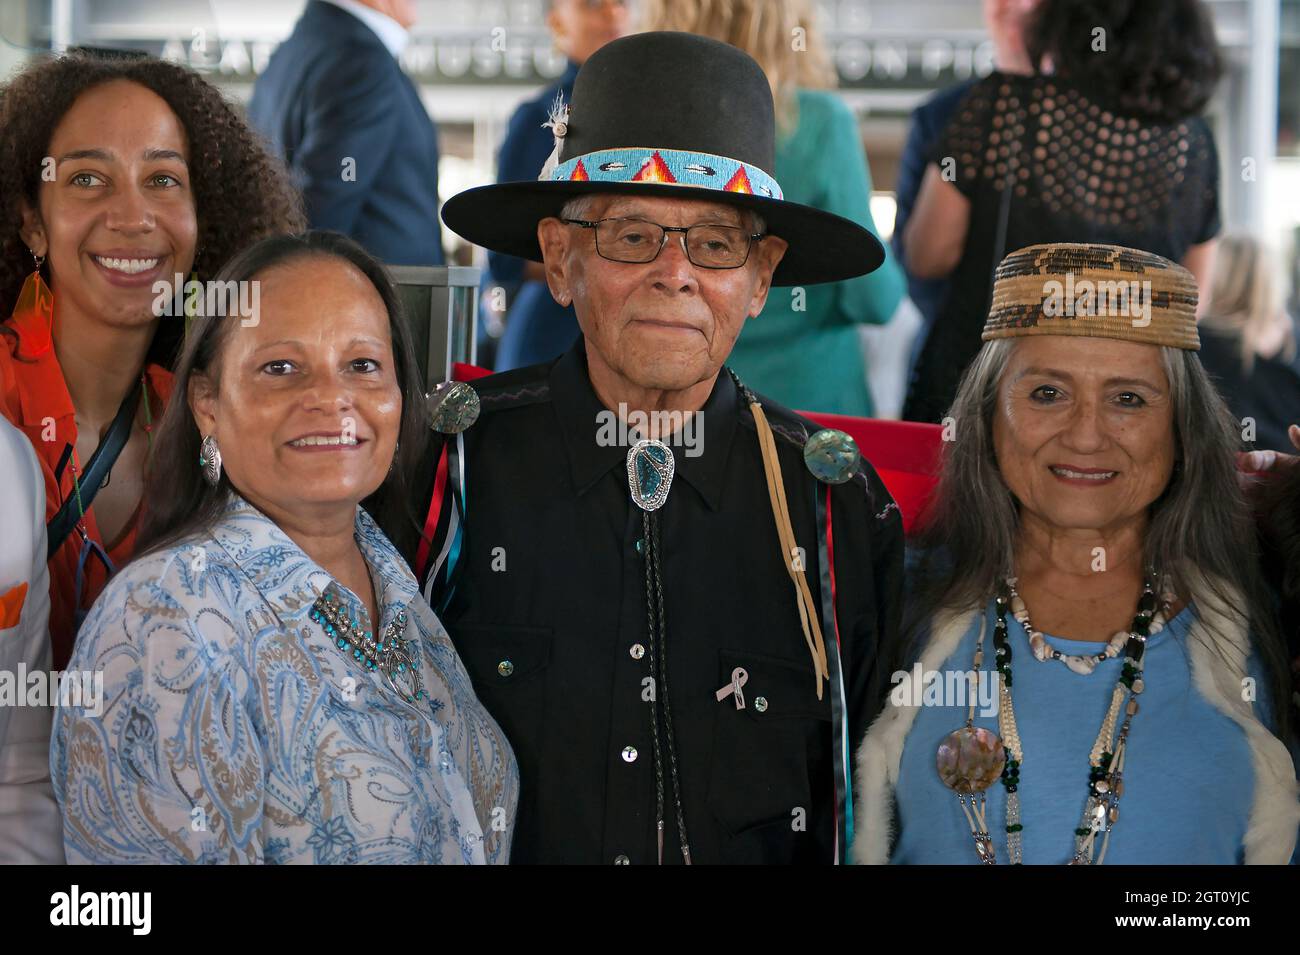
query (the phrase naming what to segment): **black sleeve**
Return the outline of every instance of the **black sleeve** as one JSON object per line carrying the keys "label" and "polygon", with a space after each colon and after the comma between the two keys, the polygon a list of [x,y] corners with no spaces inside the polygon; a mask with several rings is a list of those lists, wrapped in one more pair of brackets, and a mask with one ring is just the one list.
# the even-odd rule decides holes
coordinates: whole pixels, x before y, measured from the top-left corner
{"label": "black sleeve", "polygon": [[1221,230],[1220,201],[1220,177],[1219,158],[1212,132],[1204,121],[1200,120],[1197,125],[1198,138],[1204,143],[1199,151],[1204,157],[1205,168],[1203,174],[1204,187],[1200,200],[1200,216],[1193,237],[1193,244],[1199,244],[1215,238]]}
{"label": "black sleeve", "polygon": [[896,185],[896,211],[892,242],[894,250],[900,261],[904,261],[903,235],[920,189],[928,159],[928,149],[931,139],[924,125],[924,105],[913,112],[905,145],[900,157]]}
{"label": "black sleeve", "polygon": [[927,155],[928,162],[937,165],[941,173],[967,198],[972,198],[981,173],[986,151],[990,146],[990,135],[996,109],[996,73],[973,86],[953,112],[952,118],[931,145]]}

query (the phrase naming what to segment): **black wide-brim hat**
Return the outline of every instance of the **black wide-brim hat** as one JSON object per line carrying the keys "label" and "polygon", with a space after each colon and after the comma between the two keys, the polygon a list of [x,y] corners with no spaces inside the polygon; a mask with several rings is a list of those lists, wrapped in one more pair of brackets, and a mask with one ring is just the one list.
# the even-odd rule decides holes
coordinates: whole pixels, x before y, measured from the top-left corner
{"label": "black wide-brim hat", "polygon": [[774,177],[775,123],[771,88],[759,64],[737,47],[688,33],[648,32],[612,41],[593,54],[578,71],[568,112],[552,115],[559,152],[538,180],[493,184],[463,191],[445,202],[442,217],[448,227],[469,241],[494,251],[541,262],[536,226],[541,219],[556,216],[568,200],[592,193],[697,198],[757,212],[765,220],[767,233],[784,239],[789,245],[773,276],[773,285],[790,286],[842,280],[871,272],[884,261],[884,247],[868,229],[850,220],[816,208],[784,200]]}

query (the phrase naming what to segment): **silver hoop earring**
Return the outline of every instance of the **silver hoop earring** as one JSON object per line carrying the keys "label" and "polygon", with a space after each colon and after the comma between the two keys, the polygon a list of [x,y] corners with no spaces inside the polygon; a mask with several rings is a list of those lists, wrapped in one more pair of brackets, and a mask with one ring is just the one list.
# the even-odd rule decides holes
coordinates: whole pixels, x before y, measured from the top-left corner
{"label": "silver hoop earring", "polygon": [[216,487],[220,481],[222,470],[222,459],[220,450],[214,435],[208,435],[203,438],[200,450],[199,463],[204,478],[211,486]]}
{"label": "silver hoop earring", "polygon": [[35,263],[36,270],[39,271],[43,266],[46,259],[46,255],[38,255],[34,250],[30,250]]}

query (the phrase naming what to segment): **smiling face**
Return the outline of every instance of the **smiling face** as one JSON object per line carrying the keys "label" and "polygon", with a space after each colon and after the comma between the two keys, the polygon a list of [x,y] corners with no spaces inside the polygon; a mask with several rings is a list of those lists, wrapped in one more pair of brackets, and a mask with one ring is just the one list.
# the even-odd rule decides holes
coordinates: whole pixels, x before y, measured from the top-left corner
{"label": "smiling face", "polygon": [[260,274],[260,321],[254,326],[227,329],[212,375],[194,375],[189,402],[202,433],[215,435],[231,484],[249,501],[275,518],[307,518],[313,514],[354,507],[383,483],[392,461],[400,427],[402,397],[395,369],[390,324],[383,300],[364,274],[343,259],[314,255],[275,266]]}
{"label": "smiling face", "polygon": [[[772,275],[787,245],[774,235],[753,243],[746,265],[731,269],[700,268],[689,262],[681,241],[684,233],[671,233],[655,261],[639,264],[610,261],[597,254],[594,231],[549,218],[538,224],[550,290],[562,302],[572,301],[587,344],[588,360],[593,377],[612,377],[642,389],[681,391],[714,378],[727,358],[746,318],[759,314],[766,299]],[[610,217],[638,218],[668,226],[690,226],[706,222],[750,229],[749,216],[727,204],[690,199],[608,196],[596,196],[585,218],[593,221]]]}
{"label": "smiling face", "polygon": [[1000,381],[993,423],[995,452],[1002,476],[1026,512],[1051,527],[1108,531],[1141,517],[1170,481],[1175,458],[1174,409],[1159,347],[1109,339],[1038,335],[1018,340]]}
{"label": "smiling face", "polygon": [[143,86],[129,81],[112,81],[83,92],[59,122],[51,138],[47,154],[55,160],[53,181],[41,181],[38,209],[24,208],[23,239],[35,253],[47,256],[52,289],[61,315],[75,314],[116,326],[138,326],[155,320],[153,282],[190,271],[194,258],[198,227],[187,162],[189,146],[181,122],[163,99]]}

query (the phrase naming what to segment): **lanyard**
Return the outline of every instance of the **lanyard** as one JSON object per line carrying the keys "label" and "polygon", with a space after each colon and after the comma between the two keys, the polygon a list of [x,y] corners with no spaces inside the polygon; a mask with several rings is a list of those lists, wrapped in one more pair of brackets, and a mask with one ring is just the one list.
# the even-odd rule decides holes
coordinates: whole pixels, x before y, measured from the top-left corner
{"label": "lanyard", "polygon": [[[77,518],[73,526],[82,540],[77,562],[74,597],[75,621],[78,628],[86,613],[82,609],[82,599],[85,586],[86,566],[92,555],[103,565],[107,577],[111,577],[116,569],[103,545],[91,538],[86,527],[87,498],[93,502],[94,494],[108,483],[108,477],[83,497],[81,486],[82,469],[74,446],[70,446],[60,463],[56,473],[56,480],[61,474],[63,467],[70,464],[73,480],[73,499],[65,504],[50,526],[60,524],[67,505],[75,501]],[[141,396],[144,403],[146,437],[148,442],[147,461],[152,458],[152,415],[145,376],[141,374]],[[51,552],[62,545],[68,530],[51,532]],[[107,463],[111,477],[111,467],[127,439],[123,438]],[[129,438],[130,419],[118,427],[125,427]],[[92,458],[92,468],[96,464]]]}

